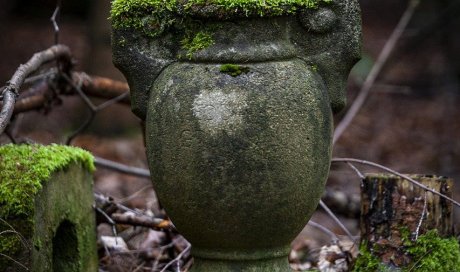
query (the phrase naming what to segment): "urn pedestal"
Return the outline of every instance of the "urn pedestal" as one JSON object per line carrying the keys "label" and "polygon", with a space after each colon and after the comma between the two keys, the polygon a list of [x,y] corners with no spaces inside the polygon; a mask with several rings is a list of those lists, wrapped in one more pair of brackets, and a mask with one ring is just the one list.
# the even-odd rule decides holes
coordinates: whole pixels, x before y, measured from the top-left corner
{"label": "urn pedestal", "polygon": [[360,55],[360,25],[357,1],[304,1],[276,6],[254,3],[248,6],[231,7],[219,2],[206,4],[197,2],[152,4],[148,1],[114,1],[112,10],[114,62],[127,78],[132,92],[133,111],[146,122],[146,146],[153,184],[160,201],[180,233],[191,242],[195,261],[191,271],[290,271],[287,259],[290,243],[305,225],[318,204],[328,173],[331,154],[332,114],[340,110],[345,104],[343,89],[349,70]]}

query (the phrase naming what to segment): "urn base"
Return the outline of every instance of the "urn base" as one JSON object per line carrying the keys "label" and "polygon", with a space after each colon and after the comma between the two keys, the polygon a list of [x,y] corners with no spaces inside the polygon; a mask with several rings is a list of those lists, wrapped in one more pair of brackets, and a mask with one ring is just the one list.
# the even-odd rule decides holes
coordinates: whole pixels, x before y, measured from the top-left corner
{"label": "urn base", "polygon": [[243,272],[290,272],[294,271],[290,268],[287,256],[282,256],[268,259],[250,260],[227,260],[207,259],[196,257],[194,257],[194,262],[191,268],[190,272],[236,272],[234,271]]}
{"label": "urn base", "polygon": [[232,272],[236,271],[241,272],[264,272],[262,271],[279,272],[292,271],[290,268],[287,255],[290,253],[290,245],[274,248],[252,249],[227,250],[217,249],[206,249],[194,247],[192,250],[192,254],[194,258],[194,262],[190,272],[206,272],[210,271],[217,272]]}

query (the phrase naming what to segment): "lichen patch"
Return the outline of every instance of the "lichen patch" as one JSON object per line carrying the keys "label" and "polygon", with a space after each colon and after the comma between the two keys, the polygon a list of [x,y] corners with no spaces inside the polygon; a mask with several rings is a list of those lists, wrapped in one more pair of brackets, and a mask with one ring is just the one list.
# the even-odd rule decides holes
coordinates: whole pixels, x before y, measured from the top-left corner
{"label": "lichen patch", "polygon": [[245,93],[234,91],[224,92],[220,90],[203,90],[195,99],[193,103],[193,113],[198,120],[201,129],[215,136],[218,132],[223,131],[231,135],[240,128],[243,123],[243,113],[247,105]]}

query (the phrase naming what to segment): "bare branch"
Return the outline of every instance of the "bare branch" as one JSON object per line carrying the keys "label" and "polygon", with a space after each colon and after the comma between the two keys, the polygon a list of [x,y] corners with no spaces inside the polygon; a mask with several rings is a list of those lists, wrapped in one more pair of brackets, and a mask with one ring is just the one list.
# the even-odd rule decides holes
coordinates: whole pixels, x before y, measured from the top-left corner
{"label": "bare branch", "polygon": [[323,195],[321,199],[330,209],[334,211],[335,214],[339,214],[348,218],[352,218],[354,219],[359,218],[361,209],[360,204],[361,200],[359,194],[350,193],[345,192],[344,190],[328,188]]}
{"label": "bare branch", "polygon": [[62,0],[58,0],[56,4],[56,7],[50,20],[52,22],[54,30],[55,45],[57,45],[59,42],[59,33],[60,31],[59,26],[57,22],[57,18],[59,14],[61,7],[62,4]]}
{"label": "bare branch", "polygon": [[[129,87],[127,83],[119,81],[114,80],[107,78],[95,76],[89,76],[83,73],[73,73],[74,82],[76,82],[78,78],[82,78],[82,89],[85,94],[92,96],[101,98],[112,99],[119,96],[129,92]],[[127,96],[122,98],[119,102],[130,104],[130,100],[129,96]]]}
{"label": "bare branch", "polygon": [[379,164],[372,162],[364,160],[357,159],[351,158],[334,158],[330,161],[334,163],[340,162],[345,163],[349,162],[361,164],[371,166],[385,171],[395,175],[409,181],[410,182],[423,189],[441,197],[447,200],[460,207],[460,203],[453,199],[424,185],[406,175],[400,173],[394,170]]}
{"label": "bare branch", "polygon": [[362,179],[366,178],[365,177],[365,175],[351,163],[349,162],[347,162],[347,163],[352,170],[353,168],[353,172],[354,170],[356,174]]}
{"label": "bare branch", "polygon": [[424,219],[427,212],[427,194],[425,190],[424,197],[424,203],[422,213],[416,229],[415,234],[415,240],[419,239],[418,238],[420,229]]}
{"label": "bare branch", "polygon": [[337,235],[333,232],[322,225],[311,220],[308,223],[308,225],[312,225],[311,226],[316,228],[320,230],[326,234],[331,237],[331,240],[336,241],[340,240],[339,239]]}
{"label": "bare branch", "polygon": [[0,135],[4,131],[11,118],[14,109],[14,105],[18,92],[22,85],[26,77],[33,73],[41,66],[46,63],[50,61],[55,60],[62,58],[70,59],[71,55],[70,51],[68,47],[64,45],[56,45],[51,47],[46,50],[36,53],[33,56],[26,64],[20,65],[2,92],[3,96],[3,104],[2,109],[0,115]]}
{"label": "bare branch", "polygon": [[91,109],[90,114],[80,126],[80,127],[76,129],[76,130],[69,135],[66,141],[66,145],[70,145],[72,141],[75,137],[86,129],[91,123],[94,119],[96,114],[96,112],[92,110]]}
{"label": "bare branch", "polygon": [[3,93],[3,104],[2,109],[0,113],[0,134],[3,133],[11,118],[13,113],[16,96],[15,92],[8,90],[5,89]]}
{"label": "bare branch", "polygon": [[345,233],[350,239],[351,241],[356,242],[354,237],[353,236],[350,232],[338,218],[329,208],[321,199],[319,205],[326,211],[326,212],[336,223]]}
{"label": "bare branch", "polygon": [[[121,103],[130,105],[129,88],[127,83],[102,77],[94,76],[89,76],[83,73],[75,72],[71,74],[75,84],[81,81],[81,90],[88,96],[99,98],[110,99],[110,100],[96,107],[102,109],[114,103]],[[17,98],[13,113],[14,114],[40,109],[49,104],[49,99],[47,94],[51,91],[48,82],[44,81],[41,81],[20,94]],[[50,76],[56,72],[48,73],[45,75]],[[0,108],[3,104],[0,100]]]}
{"label": "bare branch", "polygon": [[179,263],[183,256],[184,255],[189,252],[191,248],[191,245],[192,244],[188,243],[187,247],[171,261],[163,267],[163,269],[159,272],[164,272],[172,265],[176,263]]}
{"label": "bare branch", "polygon": [[415,9],[419,4],[421,0],[411,0],[407,8],[379,55],[376,62],[367,76],[358,95],[342,120],[336,127],[333,139],[333,144],[335,144],[360,110],[369,94],[371,89],[382,69],[386,63],[394,49],[397,42],[405,30],[414,13]]}
{"label": "bare branch", "polygon": [[111,214],[111,218],[115,223],[136,226],[140,226],[154,229],[155,230],[164,230],[171,229],[172,227],[171,221],[163,219],[157,218],[152,217],[145,215],[138,216],[131,213],[126,213],[122,214],[118,213]]}
{"label": "bare branch", "polygon": [[29,271],[29,270],[26,266],[19,262],[9,256],[2,253],[0,253],[0,257],[1,256],[8,259],[12,261],[23,268],[25,271]]}
{"label": "bare branch", "polygon": [[99,157],[95,157],[95,164],[98,166],[103,167],[123,173],[127,174],[146,178],[150,178],[150,174],[149,170],[141,168],[135,167],[127,166],[123,164],[108,160]]}

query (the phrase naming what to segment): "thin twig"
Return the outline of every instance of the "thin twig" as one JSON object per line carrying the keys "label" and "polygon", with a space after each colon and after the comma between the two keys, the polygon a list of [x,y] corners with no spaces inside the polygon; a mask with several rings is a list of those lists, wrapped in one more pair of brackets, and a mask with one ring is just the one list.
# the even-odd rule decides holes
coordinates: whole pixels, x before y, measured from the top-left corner
{"label": "thin twig", "polygon": [[91,109],[90,114],[86,120],[80,125],[80,127],[73,132],[68,136],[66,141],[66,145],[70,145],[74,138],[79,134],[85,130],[91,123],[94,120],[95,116],[95,111],[92,111]]}
{"label": "thin twig", "polygon": [[362,179],[366,178],[365,177],[365,175],[351,163],[349,162],[347,163],[352,170],[355,171],[356,174]]}
{"label": "thin twig", "polygon": [[460,203],[453,199],[424,185],[406,175],[400,173],[394,170],[379,164],[372,162],[364,160],[357,159],[351,158],[333,158],[331,161],[334,163],[340,162],[343,163],[351,162],[370,166],[380,169],[393,174],[406,180],[423,189],[441,197],[451,202],[457,206],[460,207]]}
{"label": "thin twig", "polygon": [[101,104],[96,107],[97,111],[100,111],[106,108],[123,100],[127,97],[129,97],[129,92],[126,92],[116,97]]}
{"label": "thin twig", "polygon": [[52,22],[54,30],[54,36],[55,44],[56,46],[59,42],[59,33],[60,31],[59,26],[57,22],[57,18],[59,14],[61,8],[62,2],[61,0],[58,0],[56,4],[56,7],[50,20]]}
{"label": "thin twig", "polygon": [[179,262],[183,256],[184,255],[189,252],[191,248],[191,244],[189,242],[187,246],[180,254],[178,254],[176,258],[175,258],[163,267],[163,269],[159,272],[163,272],[167,271],[168,268],[175,263]]}
{"label": "thin twig", "polygon": [[334,240],[334,242],[339,240],[338,236],[333,232],[322,225],[311,220],[308,223],[308,225],[312,225],[311,226],[316,228],[320,230],[326,234],[330,237],[333,242]]}
{"label": "thin twig", "polygon": [[117,202],[124,203],[125,203],[137,197],[139,194],[148,189],[149,190],[153,190],[152,185],[148,185],[143,187],[142,188],[126,197],[119,199],[117,199]]}
{"label": "thin twig", "polygon": [[122,214],[118,213],[114,213],[109,216],[113,219],[113,221],[119,224],[123,224],[128,225],[145,227],[150,228],[156,230],[164,230],[171,229],[172,225],[170,221],[165,219],[157,218],[145,215],[139,216],[133,214],[127,213]]}
{"label": "thin twig", "polygon": [[329,208],[321,199],[319,205],[325,210],[325,211],[334,221],[346,234],[350,239],[351,241],[356,242],[355,239],[351,233],[338,218]]}
{"label": "thin twig", "polygon": [[408,271],[409,272],[414,271],[414,270],[421,261],[422,260],[429,254],[434,250],[432,249],[430,249],[428,250],[418,259]]}
{"label": "thin twig", "polygon": [[405,30],[414,13],[415,9],[419,4],[421,0],[411,0],[407,8],[379,55],[376,62],[367,76],[358,95],[342,120],[336,127],[333,139],[333,144],[335,144],[352,121],[363,105],[370,92],[370,91],[382,69],[386,63],[394,49],[397,42]]}
{"label": "thin twig", "polygon": [[143,213],[129,208],[121,204],[114,202],[112,198],[111,197],[107,197],[99,193],[94,193],[94,195],[95,201],[97,205],[95,206],[107,207],[112,205],[116,207],[118,209],[136,214],[141,216],[144,215]]}
{"label": "thin twig", "polygon": [[71,55],[70,51],[68,47],[64,45],[55,45],[43,51],[34,54],[30,60],[25,64],[20,65],[16,71],[13,76],[7,83],[6,87],[2,90],[3,100],[3,104],[2,109],[0,113],[0,135],[4,131],[12,116],[14,108],[15,100],[22,85],[26,77],[33,73],[40,67],[44,64],[50,61],[55,60],[62,58],[70,59]]}
{"label": "thin twig", "polygon": [[75,89],[85,103],[90,109],[92,112],[96,112],[97,110],[97,108],[86,95],[81,88],[83,83],[83,79],[81,77],[76,84],[69,76],[65,75],[62,75],[63,77],[67,82],[69,84]]}
{"label": "thin twig", "polygon": [[150,173],[148,169],[141,168],[128,166],[123,164],[112,161],[98,157],[93,158],[97,167],[98,166],[106,168],[123,173],[127,174],[146,178],[150,178]]}
{"label": "thin twig", "polygon": [[118,236],[117,232],[116,227],[115,228],[116,223],[109,215],[100,208],[98,207],[94,207],[97,212],[98,212],[106,218],[107,222],[111,225],[112,229],[112,232],[116,238]]}
{"label": "thin twig", "polygon": [[422,214],[418,223],[415,233],[415,240],[417,240],[419,235],[420,228],[421,226],[427,211],[427,193],[425,190],[424,197],[424,202]]}
{"label": "thin twig", "polygon": [[1,218],[0,217],[0,222],[1,222],[9,227],[9,229],[15,233],[20,239],[20,240],[24,247],[25,247],[29,250],[33,249],[32,248],[32,245],[29,244],[23,235],[15,230],[11,224],[10,224],[5,220]]}
{"label": "thin twig", "polygon": [[90,114],[89,116],[78,129],[73,132],[67,139],[66,144],[69,145],[75,137],[83,131],[91,124],[95,117],[97,110],[97,108],[91,101],[84,93],[81,88],[83,81],[80,77],[80,79],[77,83],[73,82],[73,80],[67,76],[68,75],[62,74],[63,78],[75,89],[90,110]]}
{"label": "thin twig", "polygon": [[27,271],[29,271],[29,270],[26,266],[19,262],[15,260],[9,256],[2,253],[0,253],[0,256],[4,257],[12,261],[20,266]]}

